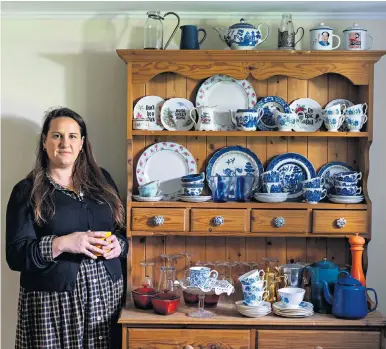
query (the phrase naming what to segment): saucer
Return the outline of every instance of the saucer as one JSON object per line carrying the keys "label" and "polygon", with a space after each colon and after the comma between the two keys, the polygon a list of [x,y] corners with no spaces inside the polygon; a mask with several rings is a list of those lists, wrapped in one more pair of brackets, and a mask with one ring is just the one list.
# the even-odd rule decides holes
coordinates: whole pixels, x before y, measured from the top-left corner
{"label": "saucer", "polygon": [[254,196],[254,198],[258,201],[266,203],[275,203],[282,202],[286,201],[288,197],[288,193],[256,193]]}
{"label": "saucer", "polygon": [[285,305],[282,301],[278,302],[277,302],[272,305],[273,309],[278,311],[281,312],[308,312],[313,311],[313,304],[309,302],[302,301],[299,305],[295,306],[287,307]]}
{"label": "saucer", "polygon": [[364,196],[363,195],[355,196],[345,196],[333,195],[329,195],[328,198],[328,200],[335,203],[350,204],[354,204],[362,202],[364,200]]}
{"label": "saucer", "polygon": [[137,201],[146,202],[154,202],[162,200],[163,197],[161,196],[149,197],[145,197],[138,195],[132,195],[132,198]]}
{"label": "saucer", "polygon": [[196,203],[201,202],[205,202],[211,200],[212,197],[210,196],[189,196],[181,195],[180,194],[179,199],[186,202],[192,202]]}

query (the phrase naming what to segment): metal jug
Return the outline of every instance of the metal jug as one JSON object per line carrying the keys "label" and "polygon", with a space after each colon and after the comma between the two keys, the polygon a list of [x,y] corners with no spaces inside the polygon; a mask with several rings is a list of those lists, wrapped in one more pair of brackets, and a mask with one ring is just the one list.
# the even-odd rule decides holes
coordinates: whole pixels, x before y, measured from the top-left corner
{"label": "metal jug", "polygon": [[[199,29],[198,30],[197,26],[191,25],[185,25],[180,27],[181,31],[182,31],[181,36],[180,49],[182,49],[199,50],[201,45],[206,38],[207,35],[205,30],[201,28]],[[198,35],[200,31],[204,34],[203,38],[199,41],[198,40]]]}

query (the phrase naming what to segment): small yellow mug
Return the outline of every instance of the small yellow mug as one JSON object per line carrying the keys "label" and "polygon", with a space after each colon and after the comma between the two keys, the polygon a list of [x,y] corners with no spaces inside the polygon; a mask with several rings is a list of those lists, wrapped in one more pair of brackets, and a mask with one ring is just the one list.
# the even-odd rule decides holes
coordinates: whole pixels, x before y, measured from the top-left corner
{"label": "small yellow mug", "polygon": [[[104,240],[105,242],[106,238],[108,238],[112,233],[110,232],[103,232],[105,233],[105,237],[99,237],[96,239]],[[102,254],[95,252],[92,253],[96,256],[102,256]],[[98,248],[102,249],[103,246],[101,245],[94,245]],[[111,250],[106,250],[106,252],[108,252]]]}

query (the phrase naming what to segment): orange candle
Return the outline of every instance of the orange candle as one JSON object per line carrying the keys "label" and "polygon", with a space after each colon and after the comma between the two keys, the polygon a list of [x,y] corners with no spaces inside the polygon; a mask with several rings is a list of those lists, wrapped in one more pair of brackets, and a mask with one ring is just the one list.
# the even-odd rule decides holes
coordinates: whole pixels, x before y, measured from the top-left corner
{"label": "orange candle", "polygon": [[360,281],[363,286],[366,286],[366,280],[363,272],[362,263],[363,246],[365,243],[365,239],[362,237],[357,233],[356,235],[349,238],[349,242],[351,246],[350,248],[352,256],[352,262],[351,275],[355,278]]}

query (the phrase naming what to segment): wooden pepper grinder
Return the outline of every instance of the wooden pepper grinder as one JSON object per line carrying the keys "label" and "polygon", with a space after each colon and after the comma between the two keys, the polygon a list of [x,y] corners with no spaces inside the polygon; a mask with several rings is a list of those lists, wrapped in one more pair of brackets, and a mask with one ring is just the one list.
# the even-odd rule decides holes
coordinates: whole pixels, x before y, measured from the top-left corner
{"label": "wooden pepper grinder", "polygon": [[365,243],[365,239],[362,237],[357,233],[356,235],[349,238],[349,242],[351,246],[350,248],[352,256],[352,262],[351,275],[355,278],[360,281],[363,286],[366,287],[366,280],[363,272],[362,263],[363,246]]}

